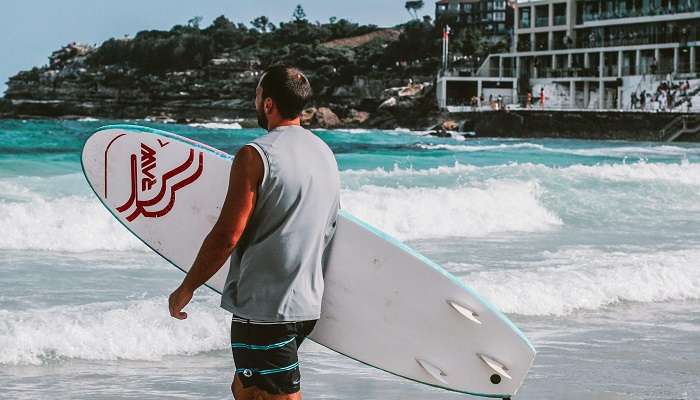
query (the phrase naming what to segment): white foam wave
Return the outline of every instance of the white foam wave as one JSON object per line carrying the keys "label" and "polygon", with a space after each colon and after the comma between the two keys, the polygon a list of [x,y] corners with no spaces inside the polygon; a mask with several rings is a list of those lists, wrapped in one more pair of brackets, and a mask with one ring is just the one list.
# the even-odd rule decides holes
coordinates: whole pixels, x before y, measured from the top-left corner
{"label": "white foam wave", "polygon": [[232,129],[230,130],[238,129],[242,129],[242,127],[239,123],[235,122],[230,123],[220,122],[211,122],[209,123],[195,123],[187,124],[191,127],[210,129],[219,129],[217,130],[226,129]]}
{"label": "white foam wave", "polygon": [[386,129],[377,129],[355,128],[327,129],[325,128],[314,128],[313,131],[322,132],[333,132],[355,134],[384,134],[397,136],[398,135],[402,135],[425,136],[429,134],[429,131],[411,130],[406,128]]}
{"label": "white foam wave", "polygon": [[678,183],[689,185],[700,185],[700,164],[686,161],[672,164],[639,162],[630,164],[601,164],[593,166],[579,165],[574,165],[563,169],[563,171],[575,177],[587,176],[604,180],[615,181],[636,181],[640,182],[660,181]]}
{"label": "white foam wave", "polygon": [[527,315],[567,315],[579,310],[594,310],[626,301],[641,302],[655,302],[690,299],[700,299],[700,270],[697,266],[697,261],[700,256],[700,249],[692,249],[649,253],[641,249],[637,252],[609,252],[593,249],[573,249],[552,253],[545,253],[542,261],[528,265],[522,262],[522,268],[468,273],[462,280],[505,312]]}
{"label": "white foam wave", "polygon": [[0,237],[0,249],[26,249],[82,252],[96,250],[134,250],[147,251],[148,249],[114,218],[94,196],[76,195],[67,195],[56,197],[48,197],[35,191],[28,187],[11,182],[0,182],[0,187],[4,192],[0,204],[0,224],[3,228],[3,233]]}
{"label": "white foam wave", "polygon": [[404,240],[448,237],[466,237],[483,236],[495,233],[520,232],[537,232],[551,230],[562,224],[558,216],[544,207],[540,201],[542,190],[536,182],[492,181],[481,187],[435,188],[414,187],[410,188],[394,188],[368,185],[355,190],[343,190],[341,199],[343,207],[360,218],[396,237]]}
{"label": "white foam wave", "polygon": [[475,178],[482,179],[488,178],[517,177],[542,180],[557,179],[573,180],[583,178],[592,178],[607,181],[651,182],[652,181],[678,183],[690,185],[700,185],[700,163],[692,163],[685,160],[678,163],[654,163],[644,162],[586,165],[578,164],[565,167],[551,167],[543,164],[525,163],[513,163],[501,165],[479,167],[467,164],[456,162],[451,166],[442,166],[424,169],[408,168],[401,168],[395,165],[393,169],[389,170],[382,168],[363,170],[345,170],[340,173],[345,177],[365,177],[372,178],[426,176],[451,175],[471,175]]}
{"label": "white foam wave", "polygon": [[485,145],[447,144],[428,144],[422,143],[415,145],[420,148],[430,150],[447,150],[455,152],[483,152],[506,151],[521,149],[529,149],[549,153],[554,153],[593,157],[623,157],[670,156],[679,156],[681,157],[700,154],[700,147],[686,147],[663,145],[637,146],[617,146],[596,148],[580,149],[547,147],[541,144],[525,142],[526,143]]}
{"label": "white foam wave", "polygon": [[412,167],[406,168],[402,168],[395,164],[392,170],[388,170],[380,167],[369,170],[357,170],[349,169],[341,171],[341,176],[346,177],[396,177],[419,176],[431,176],[457,174],[472,172],[479,170],[479,167],[456,162],[451,166],[441,166],[423,169],[416,169]]}
{"label": "white foam wave", "polygon": [[214,297],[209,301],[192,303],[187,309],[188,318],[182,322],[174,319],[168,314],[167,297],[132,301],[125,303],[102,303],[37,310],[17,311],[0,310],[0,364],[19,365],[27,364],[39,365],[47,362],[70,358],[93,360],[158,360],[168,355],[192,354],[226,348],[229,341],[228,314],[218,307]]}
{"label": "white foam wave", "polygon": [[700,148],[694,147],[687,148],[675,146],[661,145],[662,146],[655,145],[646,147],[638,146],[624,146],[603,148],[562,150],[554,149],[546,149],[552,151],[560,151],[578,155],[589,156],[608,156],[612,157],[637,156],[655,155],[666,156],[682,156],[694,154],[700,154]]}
{"label": "white foam wave", "polygon": [[531,143],[506,144],[490,145],[466,145],[444,144],[427,144],[421,143],[416,145],[417,147],[429,150],[448,150],[458,152],[474,152],[495,151],[499,151],[515,149],[530,149],[543,150],[545,146]]}

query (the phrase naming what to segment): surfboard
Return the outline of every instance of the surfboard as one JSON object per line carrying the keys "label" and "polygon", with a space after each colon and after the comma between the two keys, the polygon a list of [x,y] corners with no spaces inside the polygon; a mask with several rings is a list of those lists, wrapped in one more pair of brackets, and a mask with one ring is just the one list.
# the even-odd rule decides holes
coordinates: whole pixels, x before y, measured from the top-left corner
{"label": "surfboard", "polygon": [[[346,212],[341,210],[324,271],[325,290],[322,305],[322,315],[310,337],[313,341],[365,364],[411,380],[457,392],[485,397],[510,398],[517,392],[534,360],[535,349],[525,336],[504,314],[443,268],[404,244]],[[113,125],[100,128],[85,141],[81,158],[83,171],[90,186],[103,205],[132,233],[153,250],[182,271],[187,271],[195,259],[201,244],[219,216],[226,194],[233,156],[207,145],[169,132],[132,125]],[[206,284],[221,294],[229,266],[228,260],[219,272]]]}

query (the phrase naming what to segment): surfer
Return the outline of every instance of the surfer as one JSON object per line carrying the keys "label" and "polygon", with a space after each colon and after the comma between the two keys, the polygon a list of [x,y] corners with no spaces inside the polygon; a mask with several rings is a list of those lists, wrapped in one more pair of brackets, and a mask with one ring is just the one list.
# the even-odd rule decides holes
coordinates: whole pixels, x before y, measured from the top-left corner
{"label": "surfer", "polygon": [[220,305],[233,314],[231,325],[231,346],[236,369],[231,388],[235,399],[291,400],[301,398],[299,365],[297,351],[303,340],[311,333],[321,313],[321,302],[324,286],[322,269],[327,248],[335,232],[339,200],[340,181],[336,160],[330,149],[318,136],[300,126],[300,114],[312,95],[311,85],[305,75],[297,69],[285,66],[273,66],[263,73],[256,89],[255,104],[259,125],[269,132],[244,146],[236,154],[230,173],[228,191],[218,220],[203,242],[194,263],[181,284],[169,297],[170,314],[177,319],[188,318],[183,309],[191,300],[194,292],[214,275],[230,255],[231,263]]}

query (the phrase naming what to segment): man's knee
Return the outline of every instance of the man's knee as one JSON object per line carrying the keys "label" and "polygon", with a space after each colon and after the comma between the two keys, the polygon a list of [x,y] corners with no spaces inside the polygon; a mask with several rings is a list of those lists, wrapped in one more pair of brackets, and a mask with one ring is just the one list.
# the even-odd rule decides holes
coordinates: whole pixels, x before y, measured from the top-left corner
{"label": "man's knee", "polygon": [[246,395],[245,391],[239,378],[236,375],[231,385],[231,389],[233,396],[234,400],[251,400],[255,399],[252,396]]}
{"label": "man's knee", "polygon": [[248,388],[244,388],[240,379],[236,376],[231,385],[231,390],[235,400],[301,400],[301,391],[290,394],[271,394],[255,386],[252,386]]}
{"label": "man's knee", "polygon": [[234,399],[237,400],[242,400],[238,397],[240,396],[237,394],[237,381],[236,383],[237,378],[236,376],[231,384],[231,391]]}

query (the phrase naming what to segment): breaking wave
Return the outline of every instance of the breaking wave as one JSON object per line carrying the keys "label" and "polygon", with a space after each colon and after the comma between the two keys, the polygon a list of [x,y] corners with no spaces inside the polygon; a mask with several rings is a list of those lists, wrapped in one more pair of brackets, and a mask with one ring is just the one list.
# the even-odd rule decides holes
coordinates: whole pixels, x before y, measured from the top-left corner
{"label": "breaking wave", "polygon": [[214,297],[205,302],[195,302],[187,308],[188,318],[183,321],[173,319],[168,312],[167,297],[119,303],[98,303],[75,306],[65,306],[39,310],[13,311],[0,310],[0,364],[19,365],[27,364],[38,365],[73,358],[89,360],[158,360],[165,356],[191,354],[228,348],[230,315],[218,307]]}
{"label": "breaking wave", "polygon": [[461,277],[463,281],[505,312],[526,315],[549,315],[562,316],[581,310],[594,310],[624,302],[654,302],[691,299],[700,299],[700,270],[697,266],[700,250],[694,249],[648,252],[609,252],[586,248],[565,250],[544,254],[544,260],[529,264],[525,262],[518,269],[496,270],[469,273]]}
{"label": "breaking wave", "polygon": [[344,190],[341,198],[342,206],[351,213],[396,237],[403,240],[449,237],[464,237],[483,236],[495,233],[522,232],[537,232],[551,230],[562,224],[558,216],[543,206],[540,200],[542,190],[536,182],[494,181],[482,187],[434,188],[396,188],[368,185],[355,190]]}

